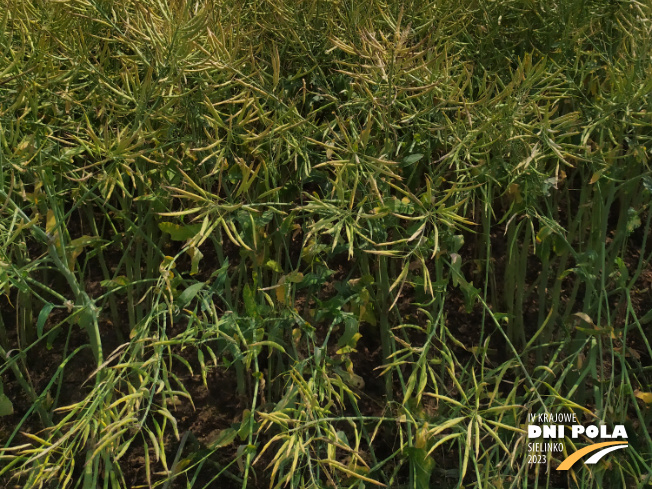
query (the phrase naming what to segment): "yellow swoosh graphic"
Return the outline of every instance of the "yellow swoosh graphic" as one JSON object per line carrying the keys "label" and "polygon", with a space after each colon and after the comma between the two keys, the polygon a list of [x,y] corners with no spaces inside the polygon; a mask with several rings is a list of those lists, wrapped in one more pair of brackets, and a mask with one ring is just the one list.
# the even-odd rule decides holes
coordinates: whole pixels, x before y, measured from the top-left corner
{"label": "yellow swoosh graphic", "polygon": [[617,441],[612,442],[606,442],[594,444],[586,447],[577,451],[567,458],[562,463],[556,470],[569,470],[575,462],[576,462],[585,455],[605,447],[616,445],[627,445],[629,442]]}

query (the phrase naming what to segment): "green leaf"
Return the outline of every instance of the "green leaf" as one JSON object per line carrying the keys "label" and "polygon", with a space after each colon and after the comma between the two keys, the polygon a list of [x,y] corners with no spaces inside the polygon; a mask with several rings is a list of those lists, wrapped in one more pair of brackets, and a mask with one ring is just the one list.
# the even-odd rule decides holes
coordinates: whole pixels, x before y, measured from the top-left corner
{"label": "green leaf", "polygon": [[547,226],[543,226],[539,231],[536,236],[536,240],[538,244],[539,243],[543,242],[546,238],[552,234],[553,234],[553,229]]}
{"label": "green leaf", "polygon": [[76,250],[82,250],[86,246],[97,244],[104,242],[104,240],[97,236],[91,236],[85,235],[70,241],[67,247],[68,248]]}
{"label": "green leaf", "polygon": [[214,291],[221,291],[225,287],[226,281],[228,277],[229,259],[226,257],[220,268],[212,273],[210,279],[214,278],[215,279],[210,288]]}
{"label": "green leaf", "polygon": [[198,234],[201,229],[201,224],[185,225],[181,225],[170,222],[162,222],[157,225],[161,231],[167,233],[171,235],[171,239],[175,241],[185,241],[193,237]]}
{"label": "green leaf", "polygon": [[644,325],[652,321],[652,309],[649,311],[639,319],[640,324]]}
{"label": "green leaf", "polygon": [[570,250],[569,246],[565,239],[561,236],[557,234],[553,234],[553,251],[559,256]]}
{"label": "green leaf", "polygon": [[56,339],[60,334],[62,330],[61,328],[55,328],[57,329],[53,329],[48,333],[47,338],[46,347],[48,350],[52,350],[54,342]]}
{"label": "green leaf", "polygon": [[41,310],[38,317],[37,322],[37,326],[36,324],[38,338],[42,338],[45,323],[50,313],[54,307],[54,305],[48,302],[44,306]]}
{"label": "green leaf", "polygon": [[243,291],[243,299],[246,311],[249,316],[254,317],[258,317],[258,312],[253,293],[249,284],[245,284]]}
{"label": "green leaf", "polygon": [[203,282],[199,282],[192,285],[185,289],[177,298],[177,304],[180,309],[182,309],[188,305],[205,285]]}
{"label": "green leaf", "polygon": [[227,446],[231,444],[235,439],[238,433],[234,428],[226,428],[228,429],[221,430],[215,439],[211,441],[208,441],[207,445],[209,449],[215,449]]}
{"label": "green leaf", "polygon": [[613,328],[608,327],[606,328],[593,328],[595,329],[581,327],[577,326],[575,329],[586,334],[590,336],[610,336],[613,332]]}
{"label": "green leaf", "polygon": [[268,260],[265,265],[270,269],[278,273],[282,273],[283,271],[279,263],[273,260]]}
{"label": "green leaf", "polygon": [[414,469],[415,476],[415,487],[422,488],[426,488],[430,487],[430,479],[436,464],[433,458],[427,455],[427,450],[424,448],[409,447],[404,450],[406,451],[411,464]]}
{"label": "green leaf", "polygon": [[403,159],[403,162],[404,166],[409,166],[417,162],[422,159],[424,155],[420,153],[417,153],[409,155]]}
{"label": "green leaf", "polygon": [[267,346],[278,350],[282,353],[286,353],[285,349],[279,344],[273,341],[269,340],[264,340],[262,341],[258,341],[249,345],[251,348],[256,347]]}
{"label": "green leaf", "polygon": [[360,376],[354,373],[346,371],[339,367],[335,367],[333,370],[342,380],[346,384],[352,387],[359,389],[364,389],[365,385],[364,379]]}
{"label": "green leaf", "polygon": [[481,291],[470,283],[464,281],[461,287],[461,289],[464,295],[465,301],[465,306],[467,313],[471,313],[475,302],[476,298],[480,296]]}
{"label": "green leaf", "polygon": [[121,275],[123,276],[118,276],[113,279],[105,280],[100,282],[101,286],[110,290],[126,286],[130,284],[128,277]]}
{"label": "green leaf", "polygon": [[450,251],[453,253],[457,253],[462,247],[464,243],[464,236],[460,234],[456,235],[455,235],[450,238]]}
{"label": "green leaf", "polygon": [[6,395],[2,394],[0,396],[0,416],[5,416],[13,414],[14,410],[13,409],[13,405],[12,403]]}
{"label": "green leaf", "polygon": [[254,220],[257,227],[262,227],[269,223],[272,219],[274,215],[274,212],[270,210],[266,210],[268,211],[264,211],[260,217],[256,217]]}
{"label": "green leaf", "polygon": [[635,209],[630,207],[627,212],[627,223],[626,225],[627,233],[630,234],[641,225],[641,221],[639,216]]}
{"label": "green leaf", "polygon": [[243,418],[239,429],[237,433],[241,440],[244,441],[246,440],[251,432],[252,427],[250,424],[250,419],[252,415],[250,409],[245,409],[243,412]]}
{"label": "green leaf", "polygon": [[359,323],[357,318],[353,314],[349,313],[341,313],[344,324],[344,331],[338,342],[339,347],[349,346],[354,349],[359,338]]}

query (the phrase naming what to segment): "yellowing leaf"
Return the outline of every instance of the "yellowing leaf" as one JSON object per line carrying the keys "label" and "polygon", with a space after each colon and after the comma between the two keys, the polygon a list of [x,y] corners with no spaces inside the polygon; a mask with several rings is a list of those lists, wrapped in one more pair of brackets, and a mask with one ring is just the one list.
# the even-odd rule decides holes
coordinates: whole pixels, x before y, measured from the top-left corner
{"label": "yellowing leaf", "polygon": [[191,269],[190,274],[191,276],[197,274],[199,271],[199,261],[203,258],[203,254],[198,248],[194,246],[190,246],[186,252],[191,258]]}
{"label": "yellowing leaf", "polygon": [[282,284],[275,288],[275,292],[277,300],[282,304],[286,304],[286,298],[285,300],[286,290],[286,285]]}
{"label": "yellowing leaf", "polygon": [[198,234],[201,229],[201,224],[181,225],[170,222],[160,222],[158,225],[159,229],[164,232],[170,234],[172,240],[177,241],[185,241],[193,237]]}
{"label": "yellowing leaf", "polygon": [[56,219],[54,213],[50,208],[47,212],[46,221],[46,233],[50,234],[55,230],[56,226]]}
{"label": "yellowing leaf", "polygon": [[359,315],[359,320],[364,321],[368,323],[373,326],[377,326],[377,320],[375,315],[373,311],[373,304],[367,305],[364,304],[360,306]]}
{"label": "yellowing leaf", "polygon": [[161,263],[159,268],[161,271],[169,267],[171,268],[175,268],[175,261],[174,257],[166,255]]}
{"label": "yellowing leaf", "polygon": [[61,242],[59,232],[57,229],[57,223],[55,215],[53,211],[50,208],[47,213],[46,220],[46,233],[51,236],[54,240],[54,244],[56,248],[59,255],[63,255],[63,252],[61,248]]}
{"label": "yellowing leaf", "polygon": [[285,281],[293,283],[300,283],[302,282],[304,277],[302,273],[300,272],[292,271],[294,272],[291,272],[285,276]]}
{"label": "yellowing leaf", "polygon": [[271,259],[266,262],[265,266],[270,269],[278,273],[282,273],[284,271],[283,270],[279,263]]}
{"label": "yellowing leaf", "polygon": [[523,202],[523,198],[521,193],[519,184],[513,183],[508,186],[507,191],[508,192],[506,192],[509,199],[517,204]]}
{"label": "yellowing leaf", "polygon": [[652,393],[650,392],[642,392],[638,390],[637,389],[634,393],[637,398],[641,400],[645,403],[648,404],[652,404]]}
{"label": "yellowing leaf", "polygon": [[74,270],[76,261],[79,255],[83,252],[85,247],[91,245],[95,244],[102,241],[101,238],[84,235],[82,237],[72,240],[67,247],[67,256],[69,268],[72,272]]}

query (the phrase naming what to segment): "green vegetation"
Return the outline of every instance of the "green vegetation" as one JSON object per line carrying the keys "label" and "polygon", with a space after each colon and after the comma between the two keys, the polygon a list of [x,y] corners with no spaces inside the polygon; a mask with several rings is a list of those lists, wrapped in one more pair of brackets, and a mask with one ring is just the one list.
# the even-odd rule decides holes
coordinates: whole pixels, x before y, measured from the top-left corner
{"label": "green vegetation", "polygon": [[[206,1],[0,0],[0,477],[2,487],[46,488],[203,487],[371,488],[648,487],[652,470],[652,211],[652,174],[648,160],[652,147],[652,5],[634,0],[471,0],[405,1],[296,0]],[[567,440],[565,453],[548,452],[546,465],[528,464],[527,414],[574,412],[582,422],[626,425],[630,447],[608,455],[589,470],[583,463],[564,473],[554,470],[568,454],[592,440]]]}

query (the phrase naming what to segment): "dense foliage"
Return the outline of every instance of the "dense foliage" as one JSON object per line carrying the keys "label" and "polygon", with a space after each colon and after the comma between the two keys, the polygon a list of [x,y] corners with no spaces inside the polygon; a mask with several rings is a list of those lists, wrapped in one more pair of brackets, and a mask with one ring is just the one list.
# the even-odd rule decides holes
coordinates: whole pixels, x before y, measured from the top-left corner
{"label": "dense foliage", "polygon": [[[0,356],[0,483],[7,487],[406,487],[643,487],[652,474],[652,359],[651,174],[652,130],[652,6],[633,0],[481,0],[393,1],[306,0],[198,1],[0,0]],[[527,414],[570,410],[585,422],[626,425],[631,447],[610,455],[590,470],[581,464],[563,475],[554,470],[563,454],[549,453],[547,465],[527,464]]]}

